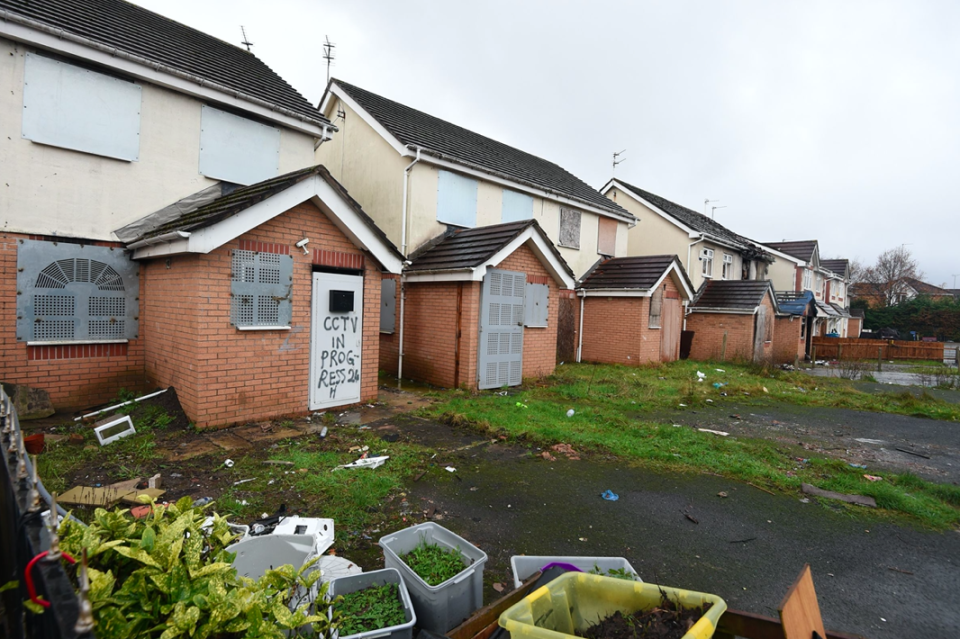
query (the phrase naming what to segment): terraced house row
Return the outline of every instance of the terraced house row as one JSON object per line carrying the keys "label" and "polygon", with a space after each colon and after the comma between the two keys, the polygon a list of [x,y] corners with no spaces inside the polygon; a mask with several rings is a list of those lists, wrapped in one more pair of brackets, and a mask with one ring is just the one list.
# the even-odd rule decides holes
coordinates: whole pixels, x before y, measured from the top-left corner
{"label": "terraced house row", "polygon": [[320,105],[313,105],[252,53],[121,0],[0,0],[0,161],[5,179],[0,195],[0,380],[45,389],[59,409],[106,402],[119,391],[174,386],[189,417],[203,428],[354,404],[376,398],[378,369],[445,387],[496,388],[552,372],[558,361],[598,361],[640,364],[685,358],[791,360],[806,353],[813,335],[857,336],[859,328],[847,309],[847,260],[821,260],[817,241],[758,243],[699,213],[615,178],[598,190],[555,164],[338,79],[330,80]]}

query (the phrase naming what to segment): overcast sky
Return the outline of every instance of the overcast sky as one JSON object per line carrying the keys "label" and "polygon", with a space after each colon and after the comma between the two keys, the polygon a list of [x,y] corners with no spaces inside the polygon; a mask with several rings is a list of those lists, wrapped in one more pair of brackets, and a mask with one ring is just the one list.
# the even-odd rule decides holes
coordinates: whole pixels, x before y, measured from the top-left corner
{"label": "overcast sky", "polygon": [[315,104],[326,86],[321,44],[326,34],[337,45],[333,76],[553,161],[599,189],[611,176],[611,152],[627,149],[616,176],[702,213],[705,198],[718,199],[716,219],[737,232],[757,240],[819,239],[822,257],[847,257],[872,262],[879,252],[905,242],[920,262],[928,282],[952,287],[960,262],[960,2],[803,1],[535,2],[485,0],[481,2],[225,0],[136,0],[144,6],[233,43],[241,42],[240,24],[245,25],[255,53]]}

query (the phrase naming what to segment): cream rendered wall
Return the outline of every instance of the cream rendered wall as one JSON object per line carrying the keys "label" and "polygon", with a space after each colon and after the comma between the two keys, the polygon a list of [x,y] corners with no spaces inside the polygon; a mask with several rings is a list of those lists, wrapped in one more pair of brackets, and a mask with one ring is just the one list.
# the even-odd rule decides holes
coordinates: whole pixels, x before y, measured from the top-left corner
{"label": "cream rendered wall", "polygon": [[[0,191],[0,224],[3,231],[31,233],[100,240],[116,240],[112,231],[215,183],[199,173],[199,156],[201,101],[142,82],[139,162],[129,162],[38,144],[21,137],[21,114],[23,107],[23,82],[25,55],[31,49],[0,37],[0,84],[5,90],[0,93],[0,165],[3,169],[3,187]],[[280,173],[311,165],[313,160],[313,137],[281,128]]]}
{"label": "cream rendered wall", "polygon": [[796,273],[797,265],[793,262],[780,257],[775,257],[775,261],[769,265],[767,277],[773,284],[775,291],[795,291],[797,287],[796,284]]}
{"label": "cream rendered wall", "polygon": [[[354,111],[339,100],[331,100],[325,115],[339,128],[330,141],[324,142],[316,151],[314,161],[324,165],[343,185],[364,210],[399,248],[401,243],[401,225],[404,171],[411,159],[402,157],[371,127]],[[422,164],[416,166],[411,172],[411,183],[421,169]],[[341,120],[337,118],[338,109],[346,114]]]}

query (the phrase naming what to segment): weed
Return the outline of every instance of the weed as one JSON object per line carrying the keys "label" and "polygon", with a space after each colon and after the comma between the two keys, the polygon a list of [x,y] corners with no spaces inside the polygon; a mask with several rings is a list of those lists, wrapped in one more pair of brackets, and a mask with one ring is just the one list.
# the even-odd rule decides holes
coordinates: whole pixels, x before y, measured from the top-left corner
{"label": "weed", "polygon": [[436,544],[429,544],[424,539],[418,546],[402,557],[406,564],[424,580],[429,586],[436,586],[458,575],[465,567],[459,548],[455,550],[445,549]]}
{"label": "weed", "polygon": [[605,571],[595,564],[593,569],[589,572],[592,574],[607,576],[614,578],[630,581],[636,580],[637,574],[624,568],[609,569]]}
{"label": "weed", "polygon": [[344,595],[335,606],[341,614],[340,636],[346,636],[401,625],[407,620],[397,584],[390,583],[377,587],[371,587]]}

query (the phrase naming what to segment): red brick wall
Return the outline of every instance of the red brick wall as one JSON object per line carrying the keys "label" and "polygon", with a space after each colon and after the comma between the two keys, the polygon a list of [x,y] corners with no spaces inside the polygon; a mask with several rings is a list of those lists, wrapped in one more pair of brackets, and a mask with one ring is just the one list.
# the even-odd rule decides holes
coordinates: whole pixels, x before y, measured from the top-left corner
{"label": "red brick wall", "polygon": [[847,321],[847,337],[855,338],[859,338],[861,332],[862,326],[862,318],[849,318]]}
{"label": "red brick wall", "polygon": [[724,360],[751,360],[753,351],[754,323],[754,314],[699,313],[695,312],[687,316],[687,330],[695,332],[689,358],[693,360],[721,360],[723,340],[723,335],[727,334],[727,340]]}
{"label": "red brick wall", "polygon": [[528,283],[533,276],[540,283],[546,282],[549,288],[548,299],[548,319],[546,328],[525,327],[523,338],[523,359],[522,374],[525,378],[552,374],[556,365],[556,348],[559,298],[559,286],[530,248],[525,243],[495,267],[495,268],[526,273]]}
{"label": "red brick wall", "polygon": [[[443,283],[408,283],[406,287],[403,378],[414,379],[443,387],[461,386],[474,389],[477,385],[477,358],[479,343],[480,282],[447,282]],[[555,368],[558,300],[559,288],[539,260],[527,246],[523,245],[495,267],[501,269],[525,272],[530,277],[546,278],[549,290],[548,324],[546,328],[524,328],[523,372],[524,378],[551,374]],[[457,353],[458,299],[460,306],[459,370],[456,365]],[[384,356],[381,361],[388,366],[396,367]],[[389,342],[386,335],[381,342]]]}
{"label": "red brick wall", "polygon": [[776,317],[773,357],[775,363],[793,363],[798,356],[802,360],[806,352],[804,341],[801,337],[801,329],[806,317],[790,316],[788,317]]}
{"label": "red brick wall", "polygon": [[[139,339],[131,340],[128,344],[94,348],[78,346],[62,347],[30,347],[16,340],[17,266],[17,240],[30,238],[26,235],[0,234],[0,381],[27,385],[48,391],[56,408],[61,409],[83,408],[107,402],[115,398],[121,389],[137,392],[147,389],[143,373],[144,347],[142,316]],[[119,245],[92,241],[91,244],[120,246]],[[141,274],[141,299],[143,299],[144,288]]]}
{"label": "red brick wall", "polygon": [[[584,315],[581,360],[587,361],[636,365],[661,361],[661,347],[676,354],[679,348],[679,340],[683,318],[682,306],[677,316],[676,338],[673,344],[662,345],[663,328],[649,328],[650,297],[585,297],[584,302]],[[679,295],[679,290],[670,276],[664,281],[665,295]],[[662,315],[662,321],[666,321],[666,316]]]}
{"label": "red brick wall", "polygon": [[[291,331],[240,331],[230,325],[231,251],[245,240],[292,246],[306,234],[313,248],[358,255],[362,254],[313,203],[304,203],[206,255],[172,257],[168,269],[165,259],[154,260],[147,266],[147,319],[149,351],[145,362],[148,379],[160,385],[175,385],[188,416],[201,427],[225,425],[239,421],[249,421],[308,412],[311,338],[313,255],[294,249],[289,252],[294,258]],[[379,344],[380,271],[374,260],[367,256],[364,277],[361,401],[376,399]]]}

